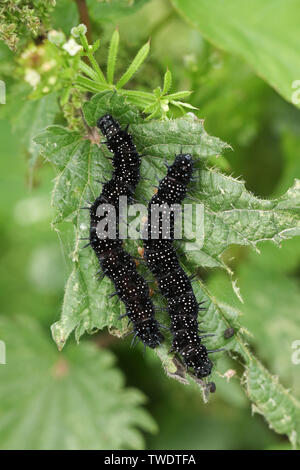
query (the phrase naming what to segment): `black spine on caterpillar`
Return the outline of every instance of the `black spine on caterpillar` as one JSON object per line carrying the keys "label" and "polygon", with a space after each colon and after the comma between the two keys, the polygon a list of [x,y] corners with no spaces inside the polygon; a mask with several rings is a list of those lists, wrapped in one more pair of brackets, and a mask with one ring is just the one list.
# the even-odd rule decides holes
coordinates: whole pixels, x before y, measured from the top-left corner
{"label": "black spine on caterpillar", "polygon": [[166,177],[161,180],[157,191],[150,201],[148,208],[148,220],[146,230],[146,235],[143,240],[144,248],[144,257],[149,268],[157,280],[159,288],[162,294],[168,301],[168,313],[171,319],[171,332],[173,337],[172,350],[178,352],[182,357],[187,367],[192,368],[196,377],[203,378],[210,375],[213,364],[208,357],[208,351],[201,341],[199,333],[197,316],[200,308],[193,291],[190,279],[181,267],[173,245],[174,233],[174,213],[171,212],[170,221],[170,234],[167,240],[163,232],[162,217],[162,212],[159,213],[158,222],[151,220],[151,209],[156,205],[166,205],[170,208],[172,204],[181,204],[186,194],[187,188],[193,174],[193,163],[192,156],[188,154],[177,155],[173,164],[168,168]]}
{"label": "black spine on caterpillar", "polygon": [[[103,184],[102,192],[90,208],[90,243],[99,261],[103,274],[110,278],[114,284],[116,292],[121,301],[125,304],[126,312],[124,316],[128,317],[133,326],[134,337],[138,337],[144,345],[155,349],[163,340],[163,336],[159,330],[159,325],[154,316],[155,310],[150,298],[148,285],[141,275],[137,272],[136,265],[133,258],[123,249],[122,241],[119,237],[119,196],[126,196],[128,204],[132,203],[133,195],[140,178],[140,167],[141,159],[132,141],[132,137],[127,133],[127,129],[123,131],[118,123],[111,115],[107,114],[98,119],[97,125],[107,140],[106,145],[113,154],[113,164],[114,170],[111,180]],[[116,236],[112,238],[99,236],[98,224],[104,217],[109,218],[110,211],[116,215]],[[110,206],[103,206],[103,214],[99,215],[98,209],[102,204]]]}

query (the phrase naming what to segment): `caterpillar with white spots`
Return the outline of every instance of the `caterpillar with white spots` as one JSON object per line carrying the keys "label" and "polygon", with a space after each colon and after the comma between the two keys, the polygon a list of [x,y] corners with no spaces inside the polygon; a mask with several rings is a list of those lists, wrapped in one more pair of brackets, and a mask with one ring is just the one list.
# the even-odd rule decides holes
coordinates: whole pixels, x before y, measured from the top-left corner
{"label": "caterpillar with white spots", "polygon": [[170,232],[168,238],[163,234],[162,211],[156,221],[151,220],[151,209],[154,205],[170,207],[175,204],[181,204],[186,194],[188,185],[191,180],[193,172],[193,160],[190,154],[179,154],[172,165],[167,167],[167,175],[161,180],[157,189],[148,206],[148,219],[143,237],[144,257],[149,268],[157,281],[161,294],[167,299],[168,305],[167,309],[171,320],[172,350],[181,356],[187,368],[191,368],[195,376],[200,379],[210,375],[213,365],[207,354],[212,353],[202,343],[203,338],[210,335],[199,335],[198,320],[198,311],[204,308],[197,302],[190,279],[181,267],[173,244],[174,236],[174,212],[171,211],[170,220]]}
{"label": "caterpillar with white spots", "polygon": [[[135,190],[140,178],[140,170],[141,158],[136,149],[131,136],[126,129],[122,130],[120,125],[111,115],[106,114],[97,121],[97,125],[106,139],[106,145],[113,154],[112,163],[114,168],[111,180],[103,184],[102,192],[90,207],[90,244],[98,259],[103,276],[107,276],[115,285],[115,293],[125,305],[127,311],[122,317],[127,316],[133,327],[134,339],[137,338],[142,341],[144,345],[153,348],[157,347],[164,339],[159,329],[159,325],[155,317],[155,309],[150,297],[148,284],[137,271],[135,262],[131,255],[125,251],[122,245],[122,241],[119,237],[119,196],[126,196],[128,204],[132,203]],[[116,219],[116,238],[100,237],[97,229],[105,217],[110,216],[114,211]],[[99,215],[100,206],[109,208]]]}

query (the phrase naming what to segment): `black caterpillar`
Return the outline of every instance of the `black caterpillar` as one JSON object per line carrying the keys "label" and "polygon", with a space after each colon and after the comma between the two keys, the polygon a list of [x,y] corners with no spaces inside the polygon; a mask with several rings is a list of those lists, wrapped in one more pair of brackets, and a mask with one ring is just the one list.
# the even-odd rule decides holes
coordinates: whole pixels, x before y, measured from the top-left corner
{"label": "black caterpillar", "polygon": [[174,212],[170,213],[170,234],[167,240],[163,233],[162,226],[162,216],[160,212],[157,224],[151,222],[151,205],[161,205],[165,204],[169,207],[173,204],[181,204],[186,194],[188,184],[191,180],[193,172],[193,163],[192,156],[188,154],[177,155],[173,164],[167,167],[167,176],[160,181],[157,192],[152,198],[148,207],[148,220],[144,234],[144,257],[149,268],[158,282],[159,289],[168,302],[168,313],[171,319],[171,332],[173,337],[172,350],[178,352],[182,357],[186,366],[193,369],[194,375],[200,379],[210,375],[213,365],[208,356],[209,352],[201,342],[202,338],[209,335],[199,336],[198,331],[198,311],[204,309],[197,301],[192,288],[191,281],[179,264],[178,258],[172,243],[174,238]]}
{"label": "black caterpillar", "polygon": [[[98,120],[97,125],[107,140],[106,144],[108,148],[114,155],[112,162],[114,169],[111,180],[103,184],[102,192],[90,208],[90,244],[95,252],[100,264],[103,276],[108,276],[114,284],[116,291],[115,293],[125,305],[126,313],[121,317],[128,317],[133,326],[134,338],[138,337],[144,345],[155,349],[163,340],[163,336],[159,330],[159,325],[154,316],[155,310],[150,298],[148,284],[137,272],[135,261],[122,247],[122,241],[119,237],[119,196],[127,196],[128,204],[132,203],[135,190],[140,178],[140,167],[141,159],[132,140],[132,136],[126,130],[122,130],[119,123],[110,115],[106,114]],[[102,204],[110,204],[114,208],[116,216],[116,239],[98,237],[97,230],[97,225],[110,211],[106,211],[103,217],[97,215],[97,209]]]}

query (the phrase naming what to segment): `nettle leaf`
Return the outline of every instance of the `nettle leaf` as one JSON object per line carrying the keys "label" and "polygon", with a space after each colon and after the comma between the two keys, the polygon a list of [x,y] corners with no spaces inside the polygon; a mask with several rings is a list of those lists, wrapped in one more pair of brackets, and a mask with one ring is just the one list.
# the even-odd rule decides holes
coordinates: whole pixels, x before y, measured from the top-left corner
{"label": "nettle leaf", "polygon": [[14,319],[2,317],[0,321],[1,338],[7,345],[8,363],[0,368],[1,385],[0,396],[0,404],[1,424],[0,431],[1,449],[23,449],[26,442],[26,449],[139,449],[144,448],[144,441],[141,431],[156,432],[156,426],[152,419],[142,406],[145,401],[143,394],[135,389],[125,388],[123,376],[114,364],[115,360],[111,353],[98,347],[91,342],[83,342],[79,348],[74,344],[67,347],[60,355],[38,323],[32,319],[22,316]]}
{"label": "nettle leaf", "polygon": [[289,438],[292,445],[295,449],[300,441],[299,437],[300,429],[300,402],[293,397],[291,393],[280,384],[277,376],[272,376],[262,365],[262,364],[245,349],[243,356],[246,362],[245,370],[243,378],[243,383],[246,389],[247,394],[252,403],[252,410],[264,416],[267,420],[271,429],[280,434],[286,434]]}
{"label": "nettle leaf", "polygon": [[[299,264],[300,256],[300,246],[299,239],[295,238],[284,243],[280,250],[275,245],[268,243],[260,243],[259,248],[261,253],[249,252],[245,258],[244,262],[239,263],[237,274],[241,291],[244,299],[242,323],[246,328],[250,330],[253,336],[252,342],[259,357],[268,363],[269,367],[276,371],[284,382],[292,385],[294,391],[300,390],[300,382],[299,369],[292,359],[294,341],[298,339],[298,332],[300,328],[299,306],[300,302],[300,290],[297,278],[293,275]],[[227,274],[218,270],[209,279],[207,285],[217,298],[232,306],[240,307],[240,303],[232,290]]]}
{"label": "nettle leaf", "polygon": [[56,178],[52,199],[53,204],[57,211],[54,222],[67,221],[74,221],[78,216],[79,207],[86,205],[86,201],[90,200],[94,200],[99,190],[99,184],[95,181],[99,175],[109,173],[110,167],[108,160],[104,156],[103,151],[96,146],[91,144],[90,140],[83,139],[79,133],[70,131],[60,126],[50,126],[35,139],[37,143],[43,143],[45,157],[51,162],[59,168],[60,172]]}
{"label": "nettle leaf", "polygon": [[[291,393],[280,384],[277,376],[273,376],[261,363],[250,350],[248,347],[249,337],[247,333],[239,324],[239,318],[242,313],[237,309],[217,301],[200,280],[195,288],[195,292],[198,299],[205,302],[206,311],[200,312],[199,318],[207,330],[216,332],[218,338],[213,342],[208,342],[208,347],[224,347],[230,354],[234,358],[244,365],[244,372],[241,378],[241,383],[245,389],[245,391],[251,402],[253,411],[262,414],[269,424],[270,428],[281,434],[286,434],[295,448],[300,442],[300,403]],[[224,337],[224,330],[229,327],[233,327],[237,333],[227,341]],[[218,370],[213,375],[218,376]]]}
{"label": "nettle leaf", "polygon": [[300,11],[300,6],[298,0],[288,0],[284,2],[279,2],[255,0],[245,3],[238,0],[216,0],[212,2],[208,0],[172,0],[173,5],[189,24],[200,30],[204,37],[219,47],[242,58],[249,63],[259,76],[263,78],[278,92],[287,100],[293,102],[293,84],[296,79],[300,64],[299,57],[295,46],[298,36],[298,19]]}
{"label": "nettle leaf", "polygon": [[[134,140],[137,147],[147,159],[148,165],[151,158],[150,167],[154,166],[163,173],[164,169],[163,158],[169,159],[173,159],[175,154],[179,153],[182,149],[193,154],[195,158],[200,157],[203,159],[218,155],[226,148],[230,148],[227,144],[215,137],[209,136],[204,129],[203,120],[199,120],[192,114],[187,114],[184,118],[180,118],[170,121],[155,121],[145,122],[134,108],[125,103],[124,99],[116,94],[109,92],[96,94],[89,102],[84,105],[84,112],[87,123],[91,126],[95,126],[96,122],[100,115],[108,110],[113,109],[115,118],[119,120],[122,124],[130,124],[130,131],[134,136]],[[158,161],[155,157],[159,157]]]}
{"label": "nettle leaf", "polygon": [[[71,221],[75,224],[75,243],[74,250],[71,255],[74,263],[74,268],[67,282],[61,320],[52,326],[52,332],[59,349],[63,347],[70,333],[76,328],[76,336],[77,340],[86,331],[91,332],[98,329],[102,329],[106,326],[112,327],[117,324],[120,329],[122,323],[115,320],[122,314],[120,303],[113,300],[109,300],[109,296],[113,291],[111,283],[106,278],[100,284],[95,274],[99,269],[97,262],[88,249],[79,249],[86,243],[79,239],[89,236],[89,211],[80,209],[86,206],[99,195],[101,185],[95,180],[108,177],[111,171],[109,160],[105,157],[104,150],[79,134],[59,126],[50,126],[36,138],[36,142],[43,145],[43,155],[60,170],[56,178],[52,198],[52,202],[57,211],[54,222]],[[106,312],[107,316],[99,315],[99,312]]]}
{"label": "nettle leaf", "polygon": [[220,256],[228,246],[234,244],[255,246],[259,241],[270,240],[279,245],[283,240],[300,234],[300,217],[299,213],[300,203],[300,180],[296,180],[293,187],[280,198],[272,200],[261,200],[246,190],[244,182],[219,173],[214,169],[201,169],[198,175],[199,180],[193,189],[194,197],[199,203],[203,203],[205,207],[204,222],[204,245],[198,253],[190,252],[186,255],[192,263],[210,267],[224,266]]}
{"label": "nettle leaf", "polygon": [[[151,198],[157,179],[165,175],[164,159],[171,163],[175,154],[181,151],[192,153],[197,161],[199,181],[194,182],[191,189],[195,201],[204,205],[204,242],[200,249],[186,252],[184,263],[186,271],[191,274],[199,266],[217,266],[227,269],[220,256],[226,248],[233,244],[254,246],[260,240],[271,240],[277,242],[300,233],[300,216],[299,212],[300,186],[298,181],[283,197],[271,201],[258,199],[246,190],[244,183],[222,174],[207,165],[211,157],[216,157],[228,147],[223,141],[207,134],[202,121],[190,113],[179,119],[167,121],[144,121],[134,107],[127,104],[125,98],[111,92],[103,92],[94,96],[84,107],[84,115],[92,129],[100,115],[109,112],[124,126],[128,124],[138,150],[143,156],[141,168],[142,179],[138,186],[136,198],[142,203]],[[113,292],[111,283],[106,279],[100,282],[96,278],[97,265],[95,257],[89,248],[80,251],[79,238],[88,236],[89,213],[78,209],[89,200],[93,201],[102,190],[96,179],[110,178],[111,168],[106,147],[94,143],[96,134],[92,131],[89,140],[78,134],[57,126],[50,126],[35,139],[40,144],[43,155],[57,167],[58,173],[53,194],[53,202],[57,212],[55,221],[71,220],[75,226],[75,243],[72,255],[74,268],[67,283],[61,319],[52,326],[52,334],[60,350],[73,330],[78,341],[83,333],[109,327],[117,336],[127,332],[126,323],[117,319],[124,310],[119,301],[110,299],[108,295]],[[248,337],[239,322],[240,311],[224,304],[218,304],[201,281],[193,283],[199,301],[205,301],[206,310],[199,313],[199,320],[203,322],[203,330],[217,335],[206,342],[209,348],[225,347],[228,352],[243,361],[245,368],[245,377],[242,382],[255,408],[261,412],[276,431],[288,434],[295,441],[296,426],[293,417],[299,414],[299,404],[270,375],[247,348]],[[167,373],[180,381],[189,382],[194,380],[186,372],[178,360],[168,353],[169,337],[165,344],[158,348],[157,352]],[[255,374],[263,380],[276,404],[276,417],[253,381]],[[229,339],[224,339],[224,331],[230,327],[235,329],[236,335]],[[130,243],[131,254],[137,255],[137,241]],[[212,374],[212,380],[218,379],[220,373],[217,366]],[[153,299],[159,306],[162,301],[157,293]],[[216,353],[213,359],[215,363],[222,353]],[[168,325],[168,320],[162,313],[162,321]]]}

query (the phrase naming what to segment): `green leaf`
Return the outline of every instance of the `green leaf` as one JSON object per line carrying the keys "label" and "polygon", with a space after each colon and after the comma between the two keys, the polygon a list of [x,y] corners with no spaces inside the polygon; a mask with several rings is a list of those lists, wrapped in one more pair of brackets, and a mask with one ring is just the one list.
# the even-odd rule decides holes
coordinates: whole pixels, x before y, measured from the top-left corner
{"label": "green leaf", "polygon": [[[198,157],[204,160],[214,155],[220,154],[225,149],[230,147],[216,137],[212,137],[207,134],[203,125],[203,121],[194,118],[194,116],[185,115],[183,118],[165,121],[156,121],[144,122],[141,124],[133,124],[131,128],[134,134],[136,144],[148,157],[148,161],[152,156],[154,169],[158,166],[162,175],[164,171],[163,162],[163,157],[172,160],[175,154],[180,153],[182,147],[184,152],[191,153],[196,158]],[[159,163],[155,157],[160,158]]]}
{"label": "green leaf", "polygon": [[144,102],[148,103],[152,103],[155,98],[152,93],[140,91],[130,90],[120,90],[119,93],[131,99],[132,97],[135,98],[139,98]]}
{"label": "green leaf", "polygon": [[192,105],[191,104],[179,101],[175,101],[171,100],[170,103],[181,108],[182,107],[189,108],[187,109],[195,110],[199,108],[195,107]]}
{"label": "green leaf", "polygon": [[79,20],[79,16],[77,7],[75,3],[68,0],[61,0],[56,3],[55,7],[51,15],[51,24],[54,30],[62,30],[65,34],[69,34],[71,29],[74,25],[78,24]]}
{"label": "green leaf", "polygon": [[120,96],[116,93],[108,92],[103,92],[96,95],[88,102],[88,106],[85,105],[83,106],[85,118],[89,126],[96,126],[97,119],[104,114],[110,109],[114,116],[122,125],[126,125],[128,123],[142,123],[143,121],[138,111],[135,107],[126,104],[126,99]]}
{"label": "green leaf", "polygon": [[62,353],[58,353],[45,333],[37,322],[23,316],[15,319],[2,317],[0,321],[1,339],[7,344],[7,365],[0,365],[0,376],[1,380],[0,401],[1,426],[0,431],[1,449],[140,449],[144,447],[144,440],[140,430],[151,432],[156,431],[156,426],[152,419],[142,406],[145,400],[144,396],[138,390],[125,388],[123,376],[114,364],[115,360],[111,353],[97,347],[92,343],[82,342],[80,346],[71,345]]}
{"label": "green leaf", "polygon": [[158,112],[159,114],[160,110],[160,103],[156,101],[153,103],[151,103],[146,106],[143,111],[145,114],[152,113],[145,119],[150,121],[153,116],[153,111],[154,113]]}
{"label": "green leaf", "polygon": [[88,11],[92,17],[97,23],[101,22],[105,23],[114,21],[118,21],[121,17],[133,14],[146,4],[150,0],[133,0],[129,1],[119,0],[111,0],[108,2],[89,0],[87,0]]}
{"label": "green leaf", "polygon": [[10,108],[10,115],[13,131],[18,137],[18,139],[24,147],[24,150],[28,151],[30,156],[30,167],[32,169],[36,162],[39,153],[39,149],[32,138],[43,129],[54,122],[55,117],[59,110],[57,99],[57,95],[54,93],[47,95],[38,100],[32,100],[28,99],[28,95],[29,91],[27,87],[21,86],[19,87],[12,87],[11,94],[8,99],[13,99],[15,104]]}
{"label": "green leaf", "polygon": [[80,216],[79,208],[85,205],[87,200],[95,199],[99,186],[96,182],[97,175],[109,172],[110,168],[109,164],[102,150],[96,145],[91,145],[90,139],[82,139],[80,134],[68,130],[59,126],[50,126],[36,138],[36,143],[43,143],[44,147],[43,154],[49,161],[58,166],[60,171],[55,180],[55,184],[52,196],[52,202],[56,209],[55,223],[63,221],[73,221]]}
{"label": "green leaf", "polygon": [[123,87],[132,77],[140,67],[145,60],[149,52],[150,48],[150,43],[148,42],[143,46],[141,48],[126,71],[122,76],[116,85],[118,89]]}
{"label": "green leaf", "polygon": [[[130,124],[130,128],[134,134],[135,142],[139,150],[147,155],[148,159],[153,158],[153,168],[150,170],[154,178],[153,170],[159,170],[161,175],[164,171],[163,158],[168,158],[173,159],[174,155],[180,152],[182,147],[183,151],[191,153],[197,158],[206,159],[212,156],[220,154],[223,150],[230,147],[219,139],[208,135],[204,129],[203,121],[199,120],[193,115],[187,115],[182,118],[168,121],[154,121],[146,122],[140,118],[138,111],[131,106],[125,104],[125,99],[109,92],[104,92],[94,96],[84,107],[84,112],[87,123],[91,126],[95,126],[100,115],[105,113],[109,109],[113,110],[114,116],[123,124]],[[146,191],[151,186],[147,185]],[[160,160],[154,158],[158,156]]]}
{"label": "green leaf", "polygon": [[279,194],[286,190],[292,183],[295,175],[300,175],[300,140],[298,135],[296,135],[292,132],[287,130],[283,134],[281,142],[282,152],[285,160],[284,171],[283,175],[280,181],[279,185],[276,189],[276,194]]}
{"label": "green leaf", "polygon": [[119,34],[118,30],[115,30],[112,36],[110,43],[108,56],[107,65],[107,79],[108,83],[112,84],[114,79],[114,74],[117,55],[118,51],[119,41]]}
{"label": "green leaf", "polygon": [[199,180],[194,187],[196,201],[205,205],[204,228],[204,245],[198,253],[192,251],[187,255],[193,263],[211,267],[217,266],[221,267],[223,263],[220,257],[226,248],[233,244],[255,246],[259,241],[269,240],[279,244],[284,240],[300,234],[300,217],[299,213],[300,201],[300,180],[296,180],[293,187],[288,190],[286,194],[277,199],[269,200],[258,198],[246,190],[244,183],[233,178],[220,173],[213,169],[202,169],[198,175]]}
{"label": "green leaf", "polygon": [[83,61],[81,59],[79,62],[79,70],[81,70],[83,72],[94,81],[97,81],[98,76],[96,72],[89,66]]}
{"label": "green leaf", "polygon": [[91,80],[83,76],[77,76],[75,83],[84,88],[95,93],[102,91],[108,88],[107,84],[94,81],[95,80]]}
{"label": "green leaf", "polygon": [[[241,258],[245,261],[240,262],[236,273],[244,302],[243,307],[244,314],[241,318],[241,324],[253,334],[251,341],[255,348],[256,353],[268,364],[270,368],[278,373],[285,383],[291,384],[300,399],[300,383],[299,368],[292,360],[293,349],[292,345],[298,338],[298,332],[300,328],[299,308],[300,300],[300,289],[294,274],[299,264],[300,258],[300,247],[299,240],[295,238],[284,243],[280,250],[275,246],[265,242],[259,245],[260,254],[251,252]],[[240,304],[233,292],[227,276],[219,272],[212,275],[208,282],[208,287],[219,300],[239,308]]]}
{"label": "green leaf", "polygon": [[[84,114],[87,122],[92,128],[102,114],[109,112],[124,126],[128,124],[139,152],[143,155],[141,173],[146,179],[141,181],[135,197],[150,199],[156,179],[165,176],[164,158],[170,163],[178,152],[188,152],[200,160],[196,165],[198,169],[195,175],[200,179],[191,185],[191,191],[196,201],[204,205],[204,244],[193,251],[187,251],[184,265],[187,273],[194,273],[197,266],[215,266],[227,268],[220,256],[226,248],[233,244],[254,246],[259,241],[268,239],[277,242],[300,233],[300,186],[298,182],[282,196],[273,200],[261,200],[247,191],[245,184],[204,165],[210,158],[219,154],[228,147],[223,141],[207,134],[201,121],[191,113],[179,119],[162,121],[143,121],[135,108],[127,104],[124,97],[112,92],[103,92],[95,96],[84,105]],[[118,300],[112,302],[108,295],[112,288],[107,278],[100,283],[94,277],[98,263],[88,247],[85,251],[79,250],[79,237],[87,236],[89,220],[87,212],[78,210],[85,200],[94,200],[101,190],[94,181],[110,175],[110,165],[105,156],[107,151],[88,140],[83,140],[80,135],[57,126],[52,126],[38,136],[36,140],[41,146],[42,153],[58,167],[59,171],[55,187],[53,200],[58,212],[57,220],[72,220],[75,226],[75,244],[72,254],[74,268],[67,284],[61,320],[54,325],[52,330],[54,338],[60,348],[65,344],[67,338],[74,329],[77,341],[83,333],[108,326],[117,336],[127,331],[126,327],[118,318],[123,308]],[[299,403],[274,380],[247,348],[248,339],[239,322],[240,313],[235,309],[224,304],[218,304],[202,282],[193,283],[198,302],[205,301],[206,310],[198,315],[207,332],[216,334],[215,338],[209,338],[206,343],[209,349],[224,347],[234,356],[239,355],[244,364],[246,390],[257,409],[261,410],[268,421],[279,432],[286,433],[294,440],[296,426],[294,417],[299,413]],[[168,374],[181,381],[193,381],[182,369],[178,370],[178,362],[168,352],[169,337],[166,343],[156,350]],[[265,402],[260,390],[255,388],[252,378],[254,374],[261,375],[263,381],[277,404],[277,416],[283,421],[285,416],[291,416],[289,423],[277,422],[273,412]],[[228,340],[224,338],[224,331],[232,326],[237,334]],[[154,295],[155,304],[161,305],[160,296]],[[134,256],[136,247],[132,242],[130,251]],[[162,312],[161,322],[169,323]],[[212,376],[212,381],[219,371],[217,366]],[[217,363],[219,353],[212,359]],[[203,391],[206,400],[205,387]]]}
{"label": "green leaf", "polygon": [[[244,368],[244,372],[241,378],[241,383],[252,404],[252,411],[262,414],[272,429],[281,434],[286,434],[294,447],[300,444],[300,403],[291,393],[280,384],[278,376],[272,376],[251,351],[248,347],[249,338],[244,328],[241,327],[240,322],[241,312],[223,303],[219,303],[209,291],[202,281],[197,282],[199,283],[194,283],[194,290],[198,300],[205,301],[206,311],[200,313],[199,318],[205,326],[205,331],[216,333],[217,339],[207,342],[208,348],[225,347],[232,357],[243,363]],[[235,336],[228,340],[224,339],[224,331],[229,327],[235,328]],[[212,380],[220,372],[217,367],[212,376]]]}
{"label": "green leaf", "polygon": [[[84,56],[85,54],[88,58],[95,74],[97,84],[101,85],[99,86],[107,85],[107,83],[103,73],[99,65],[94,56],[95,51],[100,47],[100,39],[97,40],[93,45],[89,45],[85,34],[82,30],[78,32],[80,40],[80,41],[84,51]],[[87,30],[86,29],[85,25],[79,25],[78,28],[73,28],[72,31],[77,29],[81,27],[82,26],[84,26],[84,30]],[[73,33],[76,35],[76,32]],[[102,89],[104,88],[100,88],[100,90]]]}
{"label": "green leaf", "polygon": [[171,87],[172,83],[172,75],[168,68],[164,76],[164,82],[162,94],[165,95],[167,94]]}
{"label": "green leaf", "polygon": [[181,91],[168,95],[167,97],[170,101],[173,100],[179,100],[183,98],[185,98],[191,95],[192,92],[190,91]]}
{"label": "green leaf", "polygon": [[271,429],[280,434],[286,434],[294,448],[298,447],[300,440],[300,402],[295,399],[288,390],[283,387],[278,381],[278,377],[272,375],[263,367],[261,363],[252,356],[248,350],[248,359],[243,379],[245,383],[246,392],[252,403],[252,411],[263,415],[266,419]]}
{"label": "green leaf", "polygon": [[217,46],[241,57],[251,65],[259,76],[263,78],[288,101],[292,101],[293,90],[292,85],[297,78],[300,65],[300,60],[297,47],[298,37],[298,20],[300,12],[300,3],[296,0],[288,0],[284,2],[275,2],[271,0],[253,0],[249,2],[242,2],[238,0],[216,0],[212,2],[208,0],[172,0],[174,6],[183,16],[187,21],[200,30],[205,37]]}
{"label": "green leaf", "polygon": [[105,278],[100,284],[95,274],[99,269],[99,265],[90,252],[86,250],[85,253],[80,253],[74,269],[69,278],[66,284],[64,300],[61,317],[59,321],[53,324],[51,329],[53,338],[60,350],[63,348],[70,334],[75,330],[75,335],[77,342],[85,332],[91,333],[109,326],[116,336],[120,336],[126,329],[126,320],[119,321],[118,319],[125,311],[122,304],[114,299],[109,297],[114,291],[113,287],[110,281]]}

